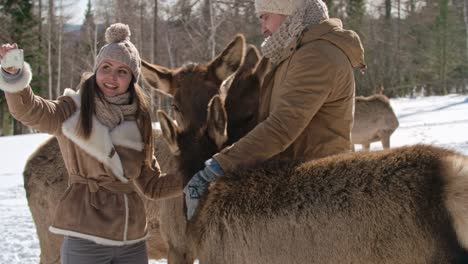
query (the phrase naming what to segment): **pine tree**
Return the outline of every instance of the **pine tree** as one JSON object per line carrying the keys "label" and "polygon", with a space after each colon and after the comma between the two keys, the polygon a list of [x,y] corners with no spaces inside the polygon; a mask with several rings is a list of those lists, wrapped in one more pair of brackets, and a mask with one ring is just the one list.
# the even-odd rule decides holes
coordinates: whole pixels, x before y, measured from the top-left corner
{"label": "pine tree", "polygon": [[[2,39],[2,41],[13,43],[17,43],[20,48],[24,49],[25,53],[25,59],[31,66],[33,70],[41,63],[36,56],[37,49],[36,44],[38,40],[38,36],[35,31],[37,30],[38,19],[33,15],[33,6],[31,0],[0,0],[0,11],[3,18],[6,23],[3,25],[8,25],[8,27],[4,27],[4,30],[8,32],[8,39]],[[3,114],[3,120],[2,125],[4,134],[10,134],[11,130],[9,123],[13,123],[13,134],[21,134],[27,129],[9,115],[10,114]],[[6,113],[6,104],[2,95],[1,105],[1,109]],[[40,88],[35,85],[36,81],[33,78],[32,87]]]}
{"label": "pine tree", "polygon": [[79,46],[79,53],[81,58],[82,58],[80,62],[81,66],[80,72],[85,70],[89,71],[93,68],[95,61],[94,61],[97,54],[96,39],[96,26],[94,16],[92,11],[92,7],[91,0],[88,0],[87,7],[85,11],[85,15],[83,24],[81,28]]}
{"label": "pine tree", "polygon": [[352,29],[356,31],[360,31],[365,13],[366,9],[365,8],[365,1],[363,0],[349,0],[346,10],[348,21],[348,26]]}

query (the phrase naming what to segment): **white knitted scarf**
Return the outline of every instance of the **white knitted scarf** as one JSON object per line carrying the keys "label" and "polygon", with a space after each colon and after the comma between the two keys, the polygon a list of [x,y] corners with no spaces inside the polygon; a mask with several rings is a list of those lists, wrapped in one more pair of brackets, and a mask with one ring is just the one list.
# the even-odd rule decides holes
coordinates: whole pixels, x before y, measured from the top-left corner
{"label": "white knitted scarf", "polygon": [[292,15],[287,17],[285,20],[275,32],[262,43],[261,48],[262,52],[265,57],[269,58],[272,63],[276,65],[281,62],[281,55],[283,51],[294,39],[299,38],[306,27],[311,24],[318,24],[323,20],[328,18],[328,11],[323,9],[318,8],[316,2],[312,1],[306,3],[305,8],[300,8]]}

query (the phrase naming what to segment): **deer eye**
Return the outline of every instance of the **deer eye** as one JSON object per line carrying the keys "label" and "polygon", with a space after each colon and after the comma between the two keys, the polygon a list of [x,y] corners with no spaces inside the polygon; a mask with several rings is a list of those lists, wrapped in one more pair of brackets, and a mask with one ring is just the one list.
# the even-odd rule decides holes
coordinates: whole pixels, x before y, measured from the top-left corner
{"label": "deer eye", "polygon": [[180,112],[178,107],[176,106],[178,105],[172,104],[171,106],[174,111],[179,112]]}

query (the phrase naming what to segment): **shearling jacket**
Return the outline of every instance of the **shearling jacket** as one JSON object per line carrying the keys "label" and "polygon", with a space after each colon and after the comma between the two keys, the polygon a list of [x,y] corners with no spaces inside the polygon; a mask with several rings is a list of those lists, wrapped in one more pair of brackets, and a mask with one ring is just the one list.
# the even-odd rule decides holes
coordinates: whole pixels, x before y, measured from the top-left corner
{"label": "shearling jacket", "polygon": [[155,159],[152,166],[145,165],[144,145],[138,125],[135,121],[125,121],[112,130],[102,124],[93,116],[93,128],[89,139],[84,139],[76,134],[80,111],[80,94],[70,89],[66,89],[64,95],[56,100],[47,100],[34,95],[29,85],[31,74],[29,65],[25,64],[21,78],[12,83],[0,77],[0,88],[4,90],[10,112],[15,118],[26,125],[43,132],[56,135],[69,176],[69,185],[59,202],[53,222],[49,229],[53,233],[78,237],[94,241],[99,244],[117,246],[131,244],[144,240],[147,235],[147,225],[144,204],[136,188],[152,198],[165,198],[181,194],[183,182],[175,177],[160,177],[159,167]]}
{"label": "shearling jacket", "polygon": [[307,161],[350,150],[350,135],[353,122],[355,83],[353,68],[365,68],[363,47],[357,34],[348,30],[343,30],[341,21],[337,19],[329,19],[317,25],[311,25],[296,39],[284,49],[279,63],[266,76],[260,91],[259,113],[260,123],[244,137],[234,144],[214,156],[224,171],[230,171],[265,161],[271,158],[283,158]]}

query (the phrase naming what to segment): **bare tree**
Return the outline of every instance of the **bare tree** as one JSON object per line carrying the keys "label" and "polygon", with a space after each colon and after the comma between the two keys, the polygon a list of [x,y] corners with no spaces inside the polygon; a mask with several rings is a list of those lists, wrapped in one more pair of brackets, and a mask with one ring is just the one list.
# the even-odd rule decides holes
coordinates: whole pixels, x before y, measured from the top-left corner
{"label": "bare tree", "polygon": [[60,0],[59,5],[60,15],[58,18],[58,26],[57,30],[58,38],[58,44],[57,65],[57,77],[56,82],[57,80],[56,89],[56,97],[60,96],[61,94],[62,64],[62,49],[63,29],[64,22],[63,7],[63,2],[64,1]]}
{"label": "bare tree", "polygon": [[153,21],[151,33],[152,33],[151,38],[151,62],[156,64],[157,60],[157,55],[158,27],[158,22],[159,18],[158,13],[158,0],[154,0],[153,17]]}
{"label": "bare tree", "polygon": [[465,38],[466,46],[466,58],[468,62],[468,0],[462,0],[463,2],[463,9],[465,30],[466,34]]}
{"label": "bare tree", "polygon": [[53,70],[52,59],[53,55],[52,46],[52,42],[54,41],[53,37],[53,33],[55,22],[54,2],[53,0],[49,0],[48,5],[48,40],[47,38],[48,44],[48,61],[47,59],[48,65],[48,98],[52,99],[53,97]]}

